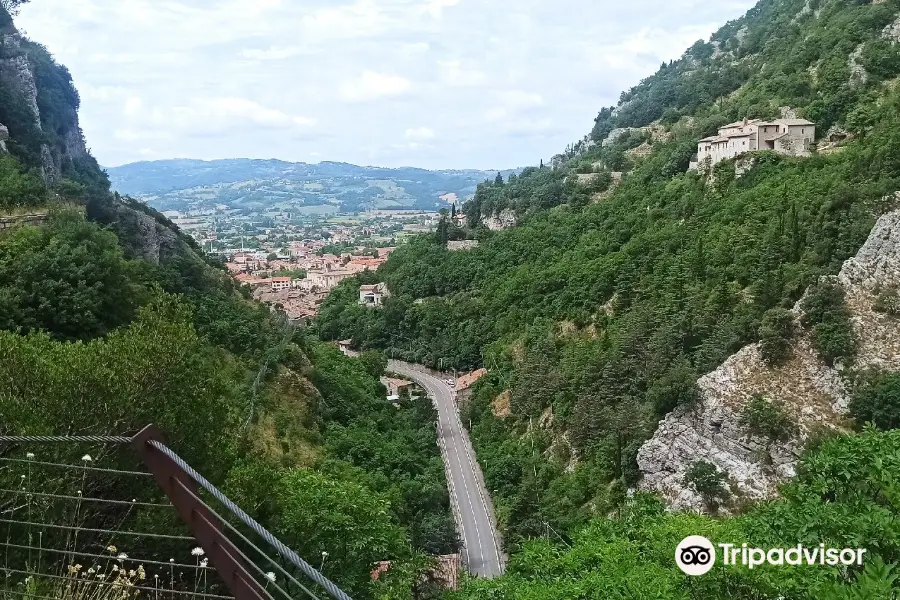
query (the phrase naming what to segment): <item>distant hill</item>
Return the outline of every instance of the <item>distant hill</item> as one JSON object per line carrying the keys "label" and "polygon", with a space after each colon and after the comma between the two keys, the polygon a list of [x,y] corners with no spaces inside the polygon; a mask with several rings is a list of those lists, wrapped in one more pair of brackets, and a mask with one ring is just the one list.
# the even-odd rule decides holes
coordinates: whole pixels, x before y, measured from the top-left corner
{"label": "distant hill", "polygon": [[[410,208],[433,209],[448,206],[442,195],[455,194],[461,202],[473,194],[478,183],[496,176],[496,171],[460,170],[432,171],[408,167],[394,169],[374,167],[363,167],[341,162],[294,163],[273,159],[263,160],[238,158],[212,161],[180,159],[134,163],[107,169],[113,188],[123,194],[135,196],[162,210],[179,210],[225,204],[233,207],[260,210],[275,208],[295,209],[304,206],[332,205],[348,212],[373,208]],[[516,170],[500,171],[507,176]]]}

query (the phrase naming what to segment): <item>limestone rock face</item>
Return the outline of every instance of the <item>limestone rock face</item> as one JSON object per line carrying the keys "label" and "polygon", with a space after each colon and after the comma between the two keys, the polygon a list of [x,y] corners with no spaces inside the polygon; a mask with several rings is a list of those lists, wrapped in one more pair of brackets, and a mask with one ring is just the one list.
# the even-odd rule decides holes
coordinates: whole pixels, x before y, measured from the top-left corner
{"label": "limestone rock face", "polygon": [[502,211],[489,217],[484,220],[486,226],[491,230],[500,230],[515,226],[517,222],[516,216],[513,210],[509,209],[505,209]]}
{"label": "limestone rock face", "polygon": [[[0,36],[0,84],[12,91],[29,110],[33,118],[33,123],[38,130],[42,130],[41,116],[37,100],[38,93],[33,66],[23,45],[24,37],[10,24]],[[75,124],[62,134],[62,139],[52,148],[45,144],[41,146],[41,168],[44,179],[48,184],[58,180],[61,174],[63,157],[80,160],[88,155],[82,132],[78,124],[77,108],[72,106],[67,109],[69,113],[64,121]],[[5,139],[8,139],[8,129],[4,128],[7,138],[0,136],[0,152],[6,152]]]}
{"label": "limestone rock face", "polygon": [[[756,500],[776,496],[778,485],[795,474],[795,467],[804,443],[810,435],[823,428],[842,428],[850,394],[839,365],[831,368],[818,359],[806,334],[798,328],[792,358],[778,368],[769,368],[763,360],[757,344],[747,346],[728,359],[718,369],[698,379],[701,397],[694,407],[679,407],[662,420],[654,436],[641,447],[637,459],[642,475],[641,488],[660,493],[673,510],[701,510],[703,505],[700,497],[683,483],[684,473],[698,460],[710,462],[729,475],[732,490],[737,499]],[[900,214],[900,209],[882,216],[855,257],[846,261],[836,279],[844,288],[859,346],[855,367],[900,370],[900,320],[874,311],[873,305],[879,289],[900,285]],[[786,442],[774,442],[750,435],[740,423],[743,408],[756,395],[779,401],[798,428],[798,437]],[[800,318],[799,302],[793,312]]]}
{"label": "limestone rock face", "polygon": [[14,90],[19,94],[34,116],[34,121],[38,128],[41,128],[39,112],[37,101],[37,88],[32,67],[22,47],[22,38],[18,32],[15,31],[1,35],[0,42],[2,46],[2,57],[0,57],[0,81],[6,86]]}

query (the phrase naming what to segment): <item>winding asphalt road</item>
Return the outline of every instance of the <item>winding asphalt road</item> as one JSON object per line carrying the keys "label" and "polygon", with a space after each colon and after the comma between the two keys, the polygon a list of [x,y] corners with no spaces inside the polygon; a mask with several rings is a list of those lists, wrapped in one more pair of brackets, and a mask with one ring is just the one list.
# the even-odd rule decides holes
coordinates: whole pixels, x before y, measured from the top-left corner
{"label": "winding asphalt road", "polygon": [[425,389],[435,402],[439,414],[438,435],[447,474],[454,514],[464,547],[464,554],[469,572],[482,577],[494,577],[502,574],[503,564],[494,520],[487,491],[468,436],[460,421],[454,398],[454,390],[441,379],[425,371],[419,366],[392,360],[387,369],[414,381]]}

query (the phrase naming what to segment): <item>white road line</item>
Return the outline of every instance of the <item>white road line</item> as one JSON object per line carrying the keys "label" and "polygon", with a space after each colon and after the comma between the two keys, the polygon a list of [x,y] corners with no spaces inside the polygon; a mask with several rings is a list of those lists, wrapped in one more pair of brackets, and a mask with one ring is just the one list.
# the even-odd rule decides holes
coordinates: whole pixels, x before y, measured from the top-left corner
{"label": "white road line", "polygon": [[[462,528],[462,517],[459,504],[459,500],[456,491],[449,459],[449,454],[446,449],[446,444],[444,438],[443,426],[439,417],[437,422],[438,430],[438,441],[442,456],[444,461],[446,476],[450,493],[451,506],[458,528]],[[466,559],[466,565],[469,566],[469,550],[465,540],[465,531],[459,531]],[[436,398],[434,401],[435,407],[439,410]]]}
{"label": "white road line", "polygon": [[[454,391],[441,380],[422,368],[399,361],[392,361],[397,367],[397,371],[413,379],[419,379],[419,383],[431,395],[438,412],[438,435],[441,452],[444,458],[451,500],[469,570],[487,576],[502,574],[502,560],[494,524],[486,498],[487,492],[483,487],[483,481],[478,477],[479,467],[473,456],[474,450],[469,448],[468,439],[455,403]],[[479,522],[483,519],[489,529],[496,559],[496,567],[488,562]],[[483,513],[479,514],[472,497],[469,482],[470,476],[478,494]],[[456,477],[462,478],[467,504],[464,511],[460,501]],[[480,557],[480,563],[476,565],[471,564],[474,545],[478,547],[477,552]],[[447,444],[452,444],[456,461],[451,460]],[[467,460],[464,464],[459,448],[461,443]],[[474,527],[475,540],[470,536]]]}
{"label": "white road line", "polygon": [[474,512],[475,505],[472,501],[467,479],[461,458],[458,449],[458,444],[453,444],[455,453],[459,467],[459,473],[463,480],[466,495],[470,509],[470,512],[475,529],[475,533],[478,546],[479,554],[482,563],[484,563],[484,552],[482,547],[480,529],[478,525],[478,519]]}
{"label": "white road line", "polygon": [[[465,440],[461,440],[463,445],[471,471],[477,483],[478,476],[477,465],[470,454],[468,444]],[[493,525],[490,530],[497,561],[497,568],[498,572],[502,572],[502,563],[499,549]],[[484,496],[481,487],[477,486],[485,517],[489,523],[492,523],[491,514]],[[458,412],[454,409],[454,413],[458,425],[461,431],[463,427]]]}

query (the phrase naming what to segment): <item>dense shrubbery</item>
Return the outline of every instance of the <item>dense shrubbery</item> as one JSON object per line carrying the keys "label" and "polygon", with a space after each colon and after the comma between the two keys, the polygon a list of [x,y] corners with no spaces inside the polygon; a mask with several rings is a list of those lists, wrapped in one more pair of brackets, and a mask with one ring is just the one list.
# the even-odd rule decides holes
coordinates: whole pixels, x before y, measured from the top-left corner
{"label": "dense shrubbery", "polygon": [[803,326],[811,330],[813,345],[821,359],[830,365],[839,358],[852,358],[856,352],[856,340],[846,303],[844,290],[838,283],[831,281],[823,281],[812,287],[802,303],[804,313],[801,319]]}
{"label": "dense shrubbery", "polygon": [[43,205],[47,200],[47,191],[41,179],[32,173],[23,172],[17,160],[10,156],[0,156],[0,212],[12,209],[17,209]]}
{"label": "dense shrubbery", "polygon": [[[660,500],[639,494],[625,504],[617,518],[600,517],[573,534],[570,544],[551,538],[530,541],[512,557],[505,576],[493,581],[470,581],[453,599],[478,600],[544,600],[566,598],[676,599],[725,598],[836,600],[891,598],[896,594],[896,564],[900,557],[900,548],[893,524],[900,515],[895,501],[900,443],[898,432],[866,433],[829,440],[804,460],[797,479],[784,488],[784,498],[755,507],[742,516],[722,520],[686,513],[666,513]],[[673,550],[686,535],[702,535],[716,543],[748,544],[760,548],[791,547],[801,543],[806,547],[867,548],[863,568],[791,566],[734,567],[721,565],[721,559],[704,577],[686,577],[673,561]]]}
{"label": "dense shrubbery", "polygon": [[754,396],[742,411],[740,422],[750,433],[767,438],[771,441],[785,441],[796,433],[796,426],[784,410],[781,404],[767,399],[761,396]]}
{"label": "dense shrubbery", "polygon": [[721,471],[711,463],[702,460],[694,463],[686,472],[684,476],[684,484],[694,489],[701,497],[708,510],[715,514],[723,503],[727,503],[731,499],[731,494],[727,486],[728,482],[727,474]]}
{"label": "dense shrubbery", "polygon": [[794,315],[789,309],[775,308],[766,312],[763,316],[759,331],[760,345],[760,350],[765,361],[770,365],[775,366],[787,359],[791,354],[791,341],[794,331]]}
{"label": "dense shrubbery", "polygon": [[860,424],[872,423],[880,429],[887,430],[900,428],[900,374],[877,374],[864,381],[852,397],[849,408],[852,415]]}

